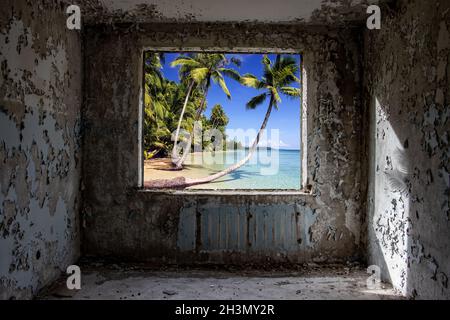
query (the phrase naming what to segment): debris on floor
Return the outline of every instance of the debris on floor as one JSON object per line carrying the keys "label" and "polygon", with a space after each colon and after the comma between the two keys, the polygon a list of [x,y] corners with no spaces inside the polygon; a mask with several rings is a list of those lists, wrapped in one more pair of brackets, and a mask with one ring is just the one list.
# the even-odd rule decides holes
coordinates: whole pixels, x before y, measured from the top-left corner
{"label": "debris on floor", "polygon": [[368,289],[366,281],[369,276],[363,268],[334,265],[330,266],[318,266],[290,271],[281,271],[241,270],[227,271],[208,268],[190,268],[168,267],[163,270],[153,270],[137,265],[125,265],[103,266],[99,264],[91,264],[80,269],[84,271],[81,278],[82,285],[79,291],[68,290],[66,286],[66,280],[64,276],[55,284],[40,294],[39,299],[115,299],[119,300],[140,299],[174,299],[178,300],[187,299],[244,299],[267,300],[271,299],[294,300],[311,300],[322,299],[357,300],[403,299],[401,295],[395,292],[390,285],[382,284],[378,290]]}

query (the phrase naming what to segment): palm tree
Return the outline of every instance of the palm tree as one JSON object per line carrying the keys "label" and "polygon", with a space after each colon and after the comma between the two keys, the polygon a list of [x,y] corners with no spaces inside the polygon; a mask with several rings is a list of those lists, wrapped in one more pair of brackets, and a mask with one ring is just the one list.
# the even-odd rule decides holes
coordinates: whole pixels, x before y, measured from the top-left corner
{"label": "palm tree", "polygon": [[[175,133],[174,142],[172,150],[172,163],[176,166],[177,170],[182,168],[177,164],[179,160],[177,147],[179,136],[181,126],[185,111],[193,88],[195,84],[195,80],[192,78],[192,74],[188,73],[187,72],[187,76],[183,78],[183,79],[187,80],[189,84],[188,85],[186,94],[181,112],[179,118],[177,128]],[[186,59],[186,62],[193,64],[194,64],[194,61],[191,62]],[[176,62],[175,60],[173,63],[172,61],[172,66],[174,66]],[[182,59],[181,59],[176,63],[181,63]]]}
{"label": "palm tree", "polygon": [[181,66],[179,73],[181,79],[188,79],[189,83],[188,90],[183,108],[181,112],[177,129],[175,133],[173,150],[172,151],[172,160],[175,165],[176,169],[181,169],[184,162],[189,152],[187,151],[183,153],[182,158],[178,157],[177,146],[179,137],[179,133],[184,114],[185,107],[187,104],[194,84],[203,91],[203,98],[197,111],[196,120],[198,120],[203,112],[207,94],[211,84],[211,79],[218,84],[229,99],[231,99],[231,95],[225,81],[224,75],[238,81],[240,80],[240,76],[238,72],[230,68],[225,68],[230,62],[236,65],[240,65],[237,59],[233,59],[229,61],[224,54],[212,53],[199,53],[191,56],[187,55],[180,56],[171,63],[171,66]]}
{"label": "palm tree", "polygon": [[162,89],[164,85],[165,79],[160,70],[162,66],[161,65],[161,59],[159,53],[146,52],[145,57],[145,62],[144,66],[145,70],[145,84],[144,103],[146,111],[151,119],[154,120],[158,117],[161,117],[165,110],[165,106],[163,102]]}
{"label": "palm tree", "polygon": [[220,104],[217,104],[212,108],[211,113],[210,120],[209,120],[212,127],[213,128],[217,128],[221,131],[225,131],[224,130],[227,125],[229,121],[229,119],[225,112],[223,108]]}
{"label": "palm tree", "polygon": [[[180,114],[182,107],[186,97],[186,83],[182,82],[178,84],[172,81],[166,80],[161,72],[164,57],[163,53],[145,52],[145,64],[144,117],[144,129],[143,133],[144,151],[144,156],[146,160],[156,155],[166,156],[170,147],[172,147],[171,134],[176,127],[176,114]],[[193,90],[192,94],[190,94],[189,101],[184,108],[184,117],[185,119],[183,127],[188,130],[192,130],[193,124],[195,120],[196,108],[203,97],[200,91]]]}
{"label": "palm tree", "polygon": [[[147,160],[165,148],[164,144],[160,139],[160,137],[165,135],[169,131],[164,121],[168,114],[169,110],[169,106],[166,100],[167,95],[170,91],[168,88],[168,83],[163,76],[160,70],[162,66],[160,61],[164,58],[160,53],[146,52],[145,55],[145,73],[144,112],[144,133],[143,137],[144,141],[144,155]],[[149,150],[154,147],[154,150]]]}
{"label": "palm tree", "polygon": [[[166,81],[161,89],[164,95],[164,104],[166,108],[161,116],[156,118],[156,121],[151,121],[151,130],[143,136],[148,137],[147,141],[149,141],[151,147],[159,150],[156,154],[163,156],[169,155],[172,148],[172,143],[171,134],[177,126],[177,115],[179,115],[185,101],[186,87],[184,83],[180,83],[178,84],[172,81]],[[194,90],[191,94],[190,100],[185,107],[183,126],[181,127],[186,130],[191,131],[194,125],[194,119],[197,106],[202,97],[199,91]],[[149,116],[145,118],[151,119]],[[144,142],[146,141],[144,137]]]}
{"label": "palm tree", "polygon": [[299,65],[293,57],[277,55],[273,64],[266,54],[262,59],[263,69],[263,78],[257,79],[254,75],[248,74],[244,75],[241,80],[242,84],[246,86],[255,88],[265,91],[263,93],[252,98],[246,105],[247,109],[254,109],[261,104],[269,97],[269,103],[265,117],[254,141],[249,150],[247,156],[235,164],[224,170],[204,178],[196,179],[192,179],[181,177],[169,180],[154,180],[146,183],[146,187],[165,188],[172,188],[174,187],[183,188],[195,185],[207,183],[222,177],[236,170],[248,162],[254,153],[267,125],[271,112],[273,108],[278,109],[281,102],[280,93],[293,98],[301,97],[301,92],[299,88],[289,86],[293,83],[301,81],[295,76],[299,69]]}
{"label": "palm tree", "polygon": [[[226,149],[226,136],[225,131],[227,126],[229,122],[229,119],[224,110],[220,104],[215,104],[211,111],[210,119],[205,121],[208,123],[207,128],[203,127],[202,126],[203,130],[211,129],[220,131],[221,136],[219,137],[215,136],[215,141],[214,147],[217,147],[217,143],[221,143],[219,144],[222,145],[222,149]],[[211,147],[209,141],[205,140],[204,142],[207,147]],[[221,139],[219,140],[216,141],[216,139]]]}
{"label": "palm tree", "polygon": [[231,95],[227,87],[224,79],[224,75],[236,81],[240,81],[240,74],[235,70],[230,68],[226,68],[227,65],[232,64],[239,67],[242,62],[238,59],[233,57],[229,61],[224,54],[198,54],[197,58],[207,70],[204,74],[202,85],[203,94],[204,94],[202,102],[197,110],[197,114],[196,119],[198,120],[205,109],[206,98],[211,85],[211,79],[220,86],[222,90],[226,95],[228,99],[231,99]]}

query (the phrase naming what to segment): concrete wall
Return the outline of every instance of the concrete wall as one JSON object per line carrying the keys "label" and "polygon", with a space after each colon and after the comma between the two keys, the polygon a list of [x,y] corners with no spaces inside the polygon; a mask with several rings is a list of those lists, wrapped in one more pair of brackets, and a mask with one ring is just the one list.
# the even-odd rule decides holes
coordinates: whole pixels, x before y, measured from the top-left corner
{"label": "concrete wall", "polygon": [[450,272],[450,161],[450,3],[446,1],[427,2],[417,0],[413,1],[399,1],[397,6],[383,13],[382,30],[365,32],[365,86],[366,107],[370,110],[369,151],[368,238],[369,263],[381,266],[383,278],[389,280],[403,293],[420,298],[450,298],[449,278]]}
{"label": "concrete wall", "polygon": [[0,299],[29,298],[42,287],[55,279],[65,267],[75,261],[79,255],[79,218],[80,143],[81,76],[81,42],[79,32],[66,30],[65,7],[57,1],[47,1],[3,0],[1,5],[0,22],[0,218]]}
{"label": "concrete wall", "polygon": [[[450,4],[443,0],[431,5],[419,0],[401,0],[383,8],[382,31],[370,31],[350,28],[301,26],[276,24],[188,23],[140,24],[104,25],[92,26],[86,29],[86,91],[82,92],[82,49],[80,33],[65,29],[65,5],[60,1],[22,1],[3,0],[0,19],[0,299],[32,297],[40,288],[52,281],[79,256],[79,208],[83,215],[83,250],[85,254],[132,260],[187,263],[259,263],[265,261],[297,262],[363,259],[366,245],[369,263],[380,266],[383,278],[407,295],[420,298],[449,298],[450,254],[450,147]],[[242,51],[292,49],[303,53],[307,90],[307,179],[312,188],[312,195],[296,193],[178,192],[153,192],[140,190],[139,110],[141,91],[142,51],[144,47],[191,48]],[[83,131],[83,204],[80,208],[81,127]],[[84,94],[85,102],[81,126],[81,98]],[[152,6],[147,13],[158,14]]]}
{"label": "concrete wall", "polygon": [[366,7],[371,4],[381,4],[394,0],[285,0],[277,2],[275,7],[273,0],[250,0],[244,4],[239,0],[230,0],[226,1],[210,0],[82,0],[84,21],[89,24],[95,24],[113,22],[149,23],[160,22],[184,23],[197,22],[242,22],[303,24],[318,25],[338,25],[342,26],[348,23],[362,22],[366,21]]}
{"label": "concrete wall", "polygon": [[[88,255],[144,260],[188,262],[255,262],[269,259],[294,262],[343,260],[360,257],[361,227],[365,189],[360,182],[362,145],[361,124],[361,64],[358,44],[361,40],[354,29],[304,28],[294,26],[245,24],[162,24],[99,26],[86,29],[86,103],[83,110],[84,139],[83,146],[83,252]],[[143,192],[137,189],[140,180],[139,131],[139,108],[141,93],[142,52],[144,47],[203,48],[230,51],[239,51],[293,49],[302,52],[307,76],[308,179],[312,187],[312,195],[289,194],[269,195],[222,193],[207,194]]]}

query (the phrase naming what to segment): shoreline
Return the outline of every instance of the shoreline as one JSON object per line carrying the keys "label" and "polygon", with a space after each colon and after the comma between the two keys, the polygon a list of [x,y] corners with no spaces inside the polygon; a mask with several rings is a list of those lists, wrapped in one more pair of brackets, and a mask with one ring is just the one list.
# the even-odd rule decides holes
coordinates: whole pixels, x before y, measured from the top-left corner
{"label": "shoreline", "polygon": [[[300,177],[300,157],[299,150],[285,150],[279,154],[275,154],[271,161],[267,156],[268,150],[262,149],[255,153],[249,163],[235,171],[210,183],[201,185],[201,189],[275,189],[279,188],[284,189],[299,189],[300,178],[296,178],[297,174],[293,173],[298,171],[298,176]],[[191,152],[187,158],[182,170],[173,170],[172,160],[171,157],[165,157],[150,159],[144,161],[144,181],[163,180],[178,178],[182,177],[194,179],[203,178],[215,173],[219,172],[240,160],[244,155],[245,149],[239,149],[237,150],[231,150],[217,151],[214,156],[209,152]],[[268,174],[271,169],[275,169],[274,173]],[[195,189],[199,187],[194,186],[189,188]]]}

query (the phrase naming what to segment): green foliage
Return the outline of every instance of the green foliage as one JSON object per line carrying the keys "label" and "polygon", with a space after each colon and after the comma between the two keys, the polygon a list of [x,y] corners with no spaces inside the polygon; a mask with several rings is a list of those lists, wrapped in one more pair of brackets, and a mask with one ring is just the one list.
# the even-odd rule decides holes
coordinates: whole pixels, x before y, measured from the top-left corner
{"label": "green foliage", "polygon": [[192,80],[197,84],[197,89],[202,92],[204,97],[200,104],[197,107],[197,114],[196,119],[200,119],[201,115],[206,108],[206,97],[211,84],[211,79],[215,83],[219,85],[222,90],[226,95],[228,99],[231,99],[231,94],[226,84],[224,76],[232,79],[236,81],[240,81],[240,75],[236,70],[226,67],[231,64],[236,66],[240,66],[240,59],[234,58],[228,60],[224,54],[216,53],[194,53],[196,54],[182,55],[180,56],[171,63],[171,66],[179,66],[179,75],[182,82]]}
{"label": "green foliage", "polygon": [[143,142],[144,146],[144,158],[149,159],[156,156],[167,156],[173,147],[172,134],[176,129],[190,81],[194,81],[196,85],[192,91],[188,101],[182,123],[182,129],[192,132],[196,120],[201,120],[204,130],[216,127],[224,134],[228,119],[222,107],[218,105],[213,108],[211,119],[206,118],[202,114],[206,107],[206,96],[212,81],[220,86],[223,92],[231,99],[231,95],[225,81],[225,76],[240,82],[240,74],[235,70],[227,67],[230,63],[239,67],[240,61],[235,58],[227,60],[224,54],[210,53],[202,53],[181,55],[171,63],[171,67],[179,67],[180,84],[175,83],[164,78],[161,71],[164,54],[152,52],[145,52],[145,82]]}
{"label": "green foliage", "polygon": [[220,104],[216,104],[212,109],[211,114],[209,121],[212,127],[215,128],[219,129],[220,131],[224,132],[227,125],[229,121],[229,119],[225,112]]}
{"label": "green foliage", "polygon": [[[183,129],[192,133],[196,119],[201,121],[203,130],[215,128],[222,132],[225,138],[225,132],[229,119],[221,105],[217,104],[212,108],[209,119],[203,115],[207,103],[206,96],[212,83],[217,84],[230,100],[231,94],[225,82],[225,77],[238,81],[245,86],[264,90],[264,92],[251,99],[245,106],[249,109],[254,109],[265,101],[268,96],[273,102],[276,108],[281,101],[280,94],[293,98],[301,97],[300,89],[289,85],[300,81],[295,75],[299,69],[298,63],[290,56],[277,55],[276,59],[273,63],[266,55],[262,58],[263,76],[259,79],[249,73],[242,77],[235,69],[228,67],[231,65],[240,66],[241,62],[235,58],[228,60],[224,54],[212,53],[200,53],[181,55],[171,63],[171,66],[179,68],[180,83],[173,82],[165,79],[161,71],[164,55],[156,52],[146,52],[144,57],[145,81],[143,135],[144,155],[145,159],[167,156],[173,148],[172,134],[176,129],[190,83],[194,81],[195,85],[189,97],[181,127]],[[233,149],[241,149],[242,145],[235,140],[224,144],[224,148]],[[202,147],[206,147],[206,141]]]}
{"label": "green foliage", "polygon": [[[156,156],[167,156],[173,145],[171,138],[171,134],[176,128],[186,94],[187,90],[187,86],[186,82],[177,83],[165,79],[161,72],[161,61],[162,57],[160,53],[145,52],[145,86],[144,109],[143,134],[144,156],[147,159]],[[186,110],[185,119],[182,128],[191,131],[194,124],[194,119],[196,112],[196,107],[200,102],[203,96],[199,90],[194,90],[190,98]]]}
{"label": "green foliage", "polygon": [[263,89],[265,92],[252,98],[246,105],[247,109],[254,109],[263,103],[269,95],[271,103],[277,108],[281,102],[280,92],[281,93],[291,98],[297,98],[301,97],[301,90],[298,88],[289,86],[294,83],[300,83],[300,79],[295,75],[299,70],[299,65],[293,57],[288,55],[283,55],[277,54],[275,62],[272,62],[267,55],[264,55],[262,60],[263,70],[263,75],[260,80],[250,73],[241,77],[241,83],[245,86],[257,89]]}
{"label": "green foliage", "polygon": [[222,141],[224,149],[226,149],[226,136],[225,131],[227,126],[229,122],[229,119],[225,112],[223,108],[220,104],[217,104],[212,108],[211,113],[209,120],[207,120],[208,123],[210,128],[213,128],[218,130],[222,133],[223,139],[223,141]]}
{"label": "green foliage", "polygon": [[254,97],[250,100],[247,102],[246,107],[248,109],[255,109],[256,107],[264,102],[267,96],[267,94],[265,93],[258,95]]}

